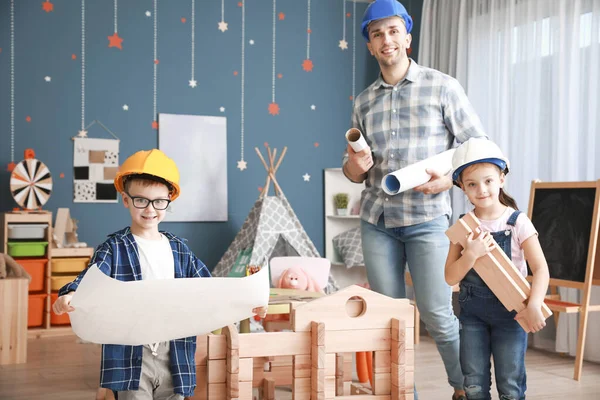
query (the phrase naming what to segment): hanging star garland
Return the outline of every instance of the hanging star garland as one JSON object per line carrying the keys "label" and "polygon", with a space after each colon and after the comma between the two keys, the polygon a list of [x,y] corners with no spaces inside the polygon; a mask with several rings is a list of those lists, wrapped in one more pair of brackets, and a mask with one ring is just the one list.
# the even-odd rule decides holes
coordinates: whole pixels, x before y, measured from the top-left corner
{"label": "hanging star garland", "polygon": [[159,60],[158,59],[157,39],[158,35],[158,25],[157,0],[153,0],[153,57],[154,61],[153,70],[153,112],[152,129],[158,130],[159,126],[157,119],[157,76]]}
{"label": "hanging star garland", "polygon": [[113,14],[114,24],[114,31],[113,35],[107,37],[109,41],[108,48],[115,47],[119,49],[122,50],[122,46],[123,38],[119,37],[118,32],[118,0],[114,0],[114,10]]}
{"label": "hanging star garland", "polygon": [[310,73],[313,69],[314,65],[310,57],[310,37],[312,32],[310,27],[311,19],[311,0],[307,0],[307,36],[306,55],[306,59],[303,61],[302,66],[303,70]]}
{"label": "hanging star garland", "polygon": [[346,17],[347,19],[346,10],[346,0],[343,0],[343,27],[342,38],[339,42],[338,47],[342,50],[347,50],[348,48],[348,43],[346,40]]}
{"label": "hanging star garland", "polygon": [[191,78],[189,81],[189,86],[194,89],[197,85],[197,81],[195,79],[195,0],[192,0],[191,21]]}
{"label": "hanging star garland", "polygon": [[280,108],[276,101],[276,51],[276,0],[273,0],[272,5],[272,97],[271,102],[268,107],[269,114],[274,116],[279,114]]}
{"label": "hanging star garland", "polygon": [[221,30],[219,31],[224,32],[228,30],[228,24],[225,20],[224,13],[225,15],[225,6],[224,4],[225,0],[221,0],[221,21],[218,22],[218,30]]}
{"label": "hanging star garland", "polygon": [[[241,20],[242,27],[241,25],[241,95],[240,118],[240,148],[241,154],[240,159],[237,164],[237,168],[241,171],[247,170],[247,163],[244,159],[244,128],[245,120],[244,122],[245,104],[245,1],[237,4],[241,6],[242,13]],[[237,71],[234,71],[234,75],[237,75]]]}

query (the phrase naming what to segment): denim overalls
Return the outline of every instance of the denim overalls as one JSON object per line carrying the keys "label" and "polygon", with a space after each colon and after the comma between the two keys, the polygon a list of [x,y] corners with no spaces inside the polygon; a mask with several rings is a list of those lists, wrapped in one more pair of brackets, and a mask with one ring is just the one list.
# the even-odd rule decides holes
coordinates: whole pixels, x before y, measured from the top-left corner
{"label": "denim overalls", "polygon": [[[491,374],[491,364],[490,357],[493,356],[494,362],[496,386],[501,400],[518,400],[525,399],[526,384],[525,355],[527,344],[527,334],[514,318],[517,312],[507,310],[475,271],[471,269],[460,283],[459,301],[461,308],[460,317],[460,353],[461,367],[465,378],[464,385],[468,400],[481,399],[490,400]],[[509,218],[506,230],[490,234],[510,259],[512,232],[510,228],[515,224],[520,211],[515,211]]]}

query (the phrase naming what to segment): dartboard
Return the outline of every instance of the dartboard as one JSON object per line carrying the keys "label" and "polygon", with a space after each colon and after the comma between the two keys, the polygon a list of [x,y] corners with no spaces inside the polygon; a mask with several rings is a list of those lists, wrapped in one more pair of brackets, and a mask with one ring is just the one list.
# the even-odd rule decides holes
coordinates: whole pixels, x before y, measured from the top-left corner
{"label": "dartboard", "polygon": [[51,194],[53,185],[51,173],[45,164],[33,158],[23,160],[17,164],[12,172],[10,182],[10,187],[11,193],[16,202],[23,208],[32,210],[39,209],[47,202]]}

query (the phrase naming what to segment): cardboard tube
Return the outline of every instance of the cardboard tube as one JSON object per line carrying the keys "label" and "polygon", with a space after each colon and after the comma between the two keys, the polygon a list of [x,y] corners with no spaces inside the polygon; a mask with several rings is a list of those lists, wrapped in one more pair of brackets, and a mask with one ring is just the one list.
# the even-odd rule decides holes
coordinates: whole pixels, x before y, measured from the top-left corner
{"label": "cardboard tube", "polygon": [[364,137],[359,129],[355,128],[351,128],[346,132],[345,136],[348,142],[351,146],[355,152],[359,152],[368,147],[368,145]]}
{"label": "cardboard tube", "polygon": [[434,169],[442,174],[447,174],[452,168],[452,159],[455,149],[450,149],[424,160],[415,163],[401,169],[395,171],[384,176],[381,183],[382,188],[387,195],[395,195],[423,184],[429,181],[431,177],[426,171],[426,169]]}

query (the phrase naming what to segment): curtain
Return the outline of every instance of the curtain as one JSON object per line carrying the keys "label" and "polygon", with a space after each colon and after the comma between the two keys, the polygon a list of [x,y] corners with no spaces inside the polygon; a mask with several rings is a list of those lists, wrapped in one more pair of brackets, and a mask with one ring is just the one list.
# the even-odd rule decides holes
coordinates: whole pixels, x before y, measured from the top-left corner
{"label": "curtain", "polygon": [[[532,180],[553,181],[586,181],[600,179],[600,136],[600,0],[424,0],[420,36],[419,63],[436,69],[455,77],[460,81],[481,118],[488,135],[503,149],[511,163],[506,189],[516,200],[521,210],[527,209]],[[561,314],[555,335],[551,325],[533,338],[533,345],[575,355],[579,314]],[[594,339],[600,336],[600,313],[589,313],[585,358],[600,362],[600,342]],[[463,193],[453,188],[453,218],[470,209]],[[574,289],[560,289],[564,301],[580,302],[580,292]],[[591,304],[600,304],[600,287],[592,289]],[[552,325],[552,318],[546,322]]]}

